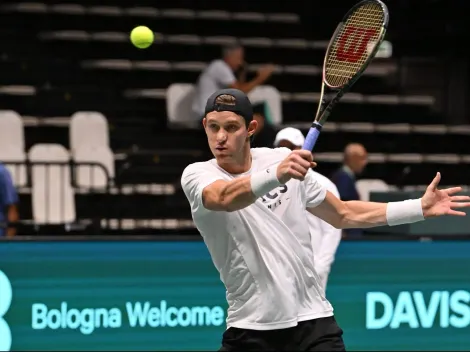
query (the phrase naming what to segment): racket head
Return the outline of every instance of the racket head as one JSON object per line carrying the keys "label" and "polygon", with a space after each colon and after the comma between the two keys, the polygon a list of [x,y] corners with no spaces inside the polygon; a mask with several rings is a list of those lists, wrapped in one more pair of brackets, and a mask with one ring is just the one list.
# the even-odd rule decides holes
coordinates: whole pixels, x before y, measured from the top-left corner
{"label": "racket head", "polygon": [[389,14],[387,6],[381,0],[363,0],[349,10],[337,27],[330,41],[324,61],[323,70],[323,83],[331,89],[338,90],[346,90],[351,87],[364,71],[375,56],[379,47],[383,40],[388,26],[389,18]]}

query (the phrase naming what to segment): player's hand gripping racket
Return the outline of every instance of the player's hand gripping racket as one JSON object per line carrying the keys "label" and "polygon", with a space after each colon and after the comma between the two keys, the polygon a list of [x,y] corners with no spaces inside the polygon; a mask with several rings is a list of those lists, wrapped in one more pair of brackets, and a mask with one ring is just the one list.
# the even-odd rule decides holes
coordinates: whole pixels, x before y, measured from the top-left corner
{"label": "player's hand gripping racket", "polygon": [[[312,151],[318,138],[323,125],[334,107],[340,99],[352,86],[359,78],[374,57],[385,35],[389,19],[388,10],[385,4],[379,0],[364,0],[356,5],[346,14],[337,28],[331,39],[325,56],[323,68],[323,80],[319,105],[315,119],[306,137],[303,149]],[[327,102],[324,96],[326,87],[331,91],[336,91],[336,95]]]}

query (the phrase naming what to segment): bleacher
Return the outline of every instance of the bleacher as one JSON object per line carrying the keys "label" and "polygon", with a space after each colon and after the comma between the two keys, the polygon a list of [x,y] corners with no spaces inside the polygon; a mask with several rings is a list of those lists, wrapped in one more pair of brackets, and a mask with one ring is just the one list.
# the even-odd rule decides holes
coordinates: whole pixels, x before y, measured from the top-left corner
{"label": "bleacher", "polygon": [[[323,55],[330,36],[343,11],[337,9],[337,14],[320,26],[317,34],[306,33],[302,8],[291,1],[276,2],[267,7],[261,2],[240,1],[231,3],[212,1],[153,1],[137,0],[128,5],[115,1],[87,1],[86,6],[63,0],[38,2],[5,1],[0,6],[0,109],[14,111],[21,117],[22,140],[17,140],[21,153],[17,154],[16,161],[30,160],[31,149],[39,144],[57,144],[64,147],[61,160],[77,162],[73,167],[80,168],[80,163],[104,162],[107,172],[106,191],[98,191],[94,185],[80,186],[80,182],[71,184],[76,219],[96,221],[108,228],[181,230],[193,228],[189,208],[179,186],[180,173],[188,163],[209,158],[204,137],[197,131],[168,129],[167,90],[174,83],[194,83],[198,75],[211,60],[220,56],[220,46],[238,40],[246,47],[248,61],[252,72],[261,64],[272,61],[276,66],[275,74],[267,83],[279,90],[282,101],[282,125],[299,127],[306,132],[315,112],[319,96]],[[391,28],[389,38],[397,49],[392,58],[376,59],[351,92],[345,96],[325,127],[315,151],[319,171],[327,175],[340,165],[342,148],[349,142],[362,142],[370,153],[370,162],[363,179],[382,179],[392,186],[422,189],[438,170],[442,172],[444,185],[467,184],[470,174],[469,126],[448,124],[435,96],[418,87],[412,90],[403,89],[401,63],[406,51],[400,48],[400,32]],[[112,152],[111,156],[87,149],[77,155],[72,142],[72,116],[81,111],[98,113],[106,120],[108,142],[104,143]],[[17,181],[21,196],[21,219],[35,219],[32,196],[33,172],[28,172]],[[129,32],[136,25],[147,25],[156,32],[155,44],[149,50],[138,50],[129,43]],[[2,161],[11,161],[2,153]],[[86,131],[82,141],[87,144]]]}

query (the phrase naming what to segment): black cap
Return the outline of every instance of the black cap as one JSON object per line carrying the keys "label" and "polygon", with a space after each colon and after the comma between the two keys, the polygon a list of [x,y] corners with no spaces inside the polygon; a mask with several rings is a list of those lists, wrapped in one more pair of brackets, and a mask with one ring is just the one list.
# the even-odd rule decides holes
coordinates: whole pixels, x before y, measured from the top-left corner
{"label": "black cap", "polygon": [[[204,115],[214,111],[230,111],[235,113],[243,117],[247,123],[253,120],[253,109],[250,101],[246,94],[239,90],[230,88],[231,89],[225,89],[219,90],[210,96],[207,101]],[[235,99],[235,105],[216,104],[216,99],[222,95],[232,95]]]}

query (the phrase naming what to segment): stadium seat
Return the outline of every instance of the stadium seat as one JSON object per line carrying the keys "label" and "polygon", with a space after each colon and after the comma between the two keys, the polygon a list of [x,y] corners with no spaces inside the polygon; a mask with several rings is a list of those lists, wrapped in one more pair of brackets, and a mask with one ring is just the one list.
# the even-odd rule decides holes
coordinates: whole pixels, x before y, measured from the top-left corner
{"label": "stadium seat", "polygon": [[24,141],[24,136],[23,123],[21,118],[19,114],[14,111],[8,110],[0,111],[0,149],[7,146],[15,146],[19,150],[24,151],[25,142]]}
{"label": "stadium seat", "polygon": [[92,191],[107,189],[111,184],[111,182],[115,175],[114,155],[111,149],[107,146],[99,146],[87,145],[85,144],[76,149],[73,154],[73,159],[77,164],[82,163],[97,163],[103,166],[102,167],[89,165],[75,165],[76,186],[88,189]]}
{"label": "stadium seat", "polygon": [[358,191],[361,200],[365,201],[369,201],[370,193],[373,192],[386,192],[390,190],[390,189],[389,185],[382,180],[378,179],[361,179],[363,180],[358,180],[356,183],[356,187]]}
{"label": "stadium seat", "polygon": [[174,83],[169,86],[166,92],[166,106],[169,125],[173,127],[183,126],[188,127],[199,127],[200,121],[194,119],[194,115],[191,110],[191,107],[194,96],[194,85],[186,83],[184,84],[178,83]]}
{"label": "stadium seat", "polygon": [[[32,208],[33,218],[36,224],[65,224],[74,222],[76,218],[74,194],[71,182],[71,176],[69,164],[69,153],[63,146],[55,144],[36,144],[29,150],[29,160],[33,164],[31,168],[32,180]],[[56,165],[34,165],[35,162],[42,163],[59,163]]]}
{"label": "stadium seat", "polygon": [[266,102],[269,108],[271,115],[272,120],[271,122],[276,125],[282,124],[283,120],[282,111],[282,101],[280,93],[275,87],[268,85],[264,85],[256,88],[248,94],[249,97],[252,103],[262,102]]}
{"label": "stadium seat", "polygon": [[25,165],[17,164],[18,165],[8,164],[8,162],[19,163],[24,163],[26,159],[24,129],[22,119],[16,112],[10,110],[0,111],[0,162],[7,162],[6,168],[10,171],[15,187],[22,187],[27,185],[27,174]]}
{"label": "stadium seat", "polygon": [[99,146],[109,146],[109,132],[107,119],[103,114],[96,112],[77,112],[71,117],[69,134],[70,132],[70,147],[72,154],[82,146],[84,145],[92,147]]}
{"label": "stadium seat", "polygon": [[18,188],[26,187],[28,183],[27,171],[26,166],[26,155],[24,151],[19,149],[14,146],[2,146],[0,149],[0,161],[6,164],[6,167],[10,173],[14,186]]}
{"label": "stadium seat", "polygon": [[[102,163],[112,178],[117,177],[114,189],[120,192],[90,192],[90,188],[104,188],[108,181],[104,173],[84,166],[70,174],[77,220],[101,217],[139,219],[191,218],[183,191],[156,196],[144,188],[153,183],[179,185],[182,171],[190,163],[211,157],[204,134],[190,129],[171,130],[166,127],[201,123],[192,120],[190,112],[194,83],[208,63],[221,55],[221,47],[231,43],[240,43],[246,47],[247,79],[252,78],[260,64],[275,63],[276,70],[265,84],[274,87],[269,93],[261,86],[249,95],[253,101],[267,101],[276,124],[299,127],[306,135],[318,104],[324,54],[342,4],[324,2],[321,12],[310,13],[311,22],[304,23],[309,14],[295,0],[269,3],[244,1],[233,2],[178,0],[166,1],[136,0],[129,4],[112,0],[106,2],[95,0],[80,1],[58,0],[49,1],[5,0],[0,6],[0,70],[0,107],[18,112],[25,127],[23,147],[18,147],[19,138],[0,122],[0,161],[25,161],[25,150],[39,143],[60,144],[69,149],[73,161]],[[427,95],[437,91],[429,67],[444,74],[436,60],[423,60],[429,53],[420,49],[423,35],[436,31],[420,30],[412,41],[392,28],[393,58],[375,59],[352,89],[335,108],[315,148],[318,171],[327,176],[339,168],[343,160],[342,150],[348,142],[363,143],[369,152],[369,163],[362,176],[366,179],[381,179],[400,188],[420,186],[430,181],[437,171],[441,171],[446,185],[467,184],[470,177],[470,126],[451,126],[444,116],[445,102]],[[9,167],[22,198],[20,218],[32,219],[29,189],[27,166],[20,173]],[[135,25],[145,25],[156,31],[153,45],[147,50],[138,50],[129,43],[129,32]],[[127,186],[133,191],[123,194]]]}

